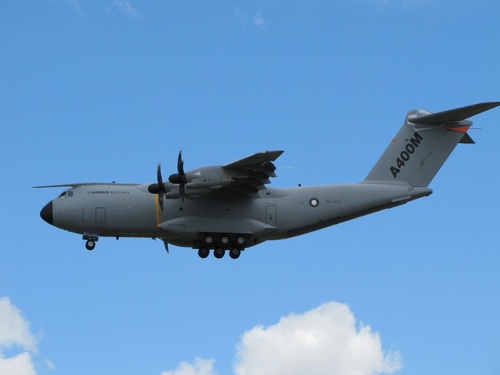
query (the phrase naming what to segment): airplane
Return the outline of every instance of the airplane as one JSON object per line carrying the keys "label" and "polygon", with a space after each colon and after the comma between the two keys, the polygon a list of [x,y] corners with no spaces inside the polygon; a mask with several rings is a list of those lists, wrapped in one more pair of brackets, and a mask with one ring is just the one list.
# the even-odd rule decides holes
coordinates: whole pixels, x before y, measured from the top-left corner
{"label": "airplane", "polygon": [[243,250],[270,240],[281,240],[305,234],[385,209],[396,207],[432,194],[429,184],[458,143],[470,144],[474,142],[467,132],[472,123],[468,118],[498,106],[500,102],[486,102],[436,113],[420,110],[409,110],[401,128],[363,181],[357,183],[279,188],[269,187],[270,179],[276,177],[274,162],[284,151],[270,151],[260,152],[225,165],[202,167],[185,173],[181,150],[178,156],[177,173],[171,174],[167,183],[163,181],[160,163],[157,167],[157,179],[156,183],[136,184],[98,183],[73,183],[61,185],[37,186],[33,188],[64,187],[68,188],[41,209],[40,217],[55,227],[83,235],[88,250],[93,250],[99,237],[142,237],[162,240],[168,253],[168,244],[196,249],[200,258],[207,258],[212,250],[213,255],[220,260],[228,251],[230,258],[237,259]]}

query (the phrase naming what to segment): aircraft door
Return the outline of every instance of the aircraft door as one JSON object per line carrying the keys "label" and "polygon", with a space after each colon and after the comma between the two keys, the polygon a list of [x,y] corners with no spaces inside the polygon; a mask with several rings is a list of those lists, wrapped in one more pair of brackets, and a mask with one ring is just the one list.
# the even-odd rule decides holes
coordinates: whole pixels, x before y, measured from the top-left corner
{"label": "aircraft door", "polygon": [[105,229],[106,227],[106,209],[103,207],[97,207],[95,210],[95,223],[96,229]]}
{"label": "aircraft door", "polygon": [[276,206],[267,206],[266,211],[266,224],[272,226],[276,227]]}

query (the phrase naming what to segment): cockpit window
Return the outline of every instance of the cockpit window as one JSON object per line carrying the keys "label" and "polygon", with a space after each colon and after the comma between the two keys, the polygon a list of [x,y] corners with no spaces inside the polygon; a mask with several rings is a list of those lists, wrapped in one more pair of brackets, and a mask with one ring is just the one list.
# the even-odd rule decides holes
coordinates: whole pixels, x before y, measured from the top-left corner
{"label": "cockpit window", "polygon": [[64,198],[69,197],[69,198],[73,197],[73,191],[71,190],[67,191],[64,191],[64,192],[60,194],[59,198],[63,199]]}

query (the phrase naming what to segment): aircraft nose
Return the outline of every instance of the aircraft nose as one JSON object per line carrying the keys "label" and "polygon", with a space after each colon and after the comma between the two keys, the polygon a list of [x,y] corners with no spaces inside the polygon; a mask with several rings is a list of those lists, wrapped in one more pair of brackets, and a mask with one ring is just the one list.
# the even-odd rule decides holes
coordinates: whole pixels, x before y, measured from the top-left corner
{"label": "aircraft nose", "polygon": [[41,218],[48,223],[52,225],[53,223],[53,205],[51,200],[50,202],[43,207],[40,213]]}

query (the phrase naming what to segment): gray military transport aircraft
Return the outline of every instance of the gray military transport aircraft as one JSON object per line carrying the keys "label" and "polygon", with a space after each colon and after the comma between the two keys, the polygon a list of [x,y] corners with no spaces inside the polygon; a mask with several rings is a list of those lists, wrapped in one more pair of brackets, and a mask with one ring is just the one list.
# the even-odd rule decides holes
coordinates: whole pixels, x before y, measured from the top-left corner
{"label": "gray military transport aircraft", "polygon": [[206,258],[212,249],[215,258],[222,258],[228,250],[231,259],[239,258],[242,250],[269,240],[285,239],[311,232],[384,209],[392,208],[431,194],[432,190],[428,185],[458,143],[474,143],[467,131],[473,123],[465,119],[500,105],[500,102],[487,102],[436,113],[419,110],[409,111],[402,127],[364,180],[360,183],[279,188],[268,187],[270,177],[276,177],[274,162],[284,151],[260,152],[225,165],[204,167],[184,172],[182,153],[178,156],[177,173],[171,175],[168,182],[163,181],[159,163],[157,169],[157,182],[149,184],[79,183],[35,187],[70,187],[43,207],[40,213],[42,219],[59,228],[83,235],[88,250],[93,250],[99,237],[144,237],[162,240],[168,252],[168,244],[197,249],[200,258]]}

